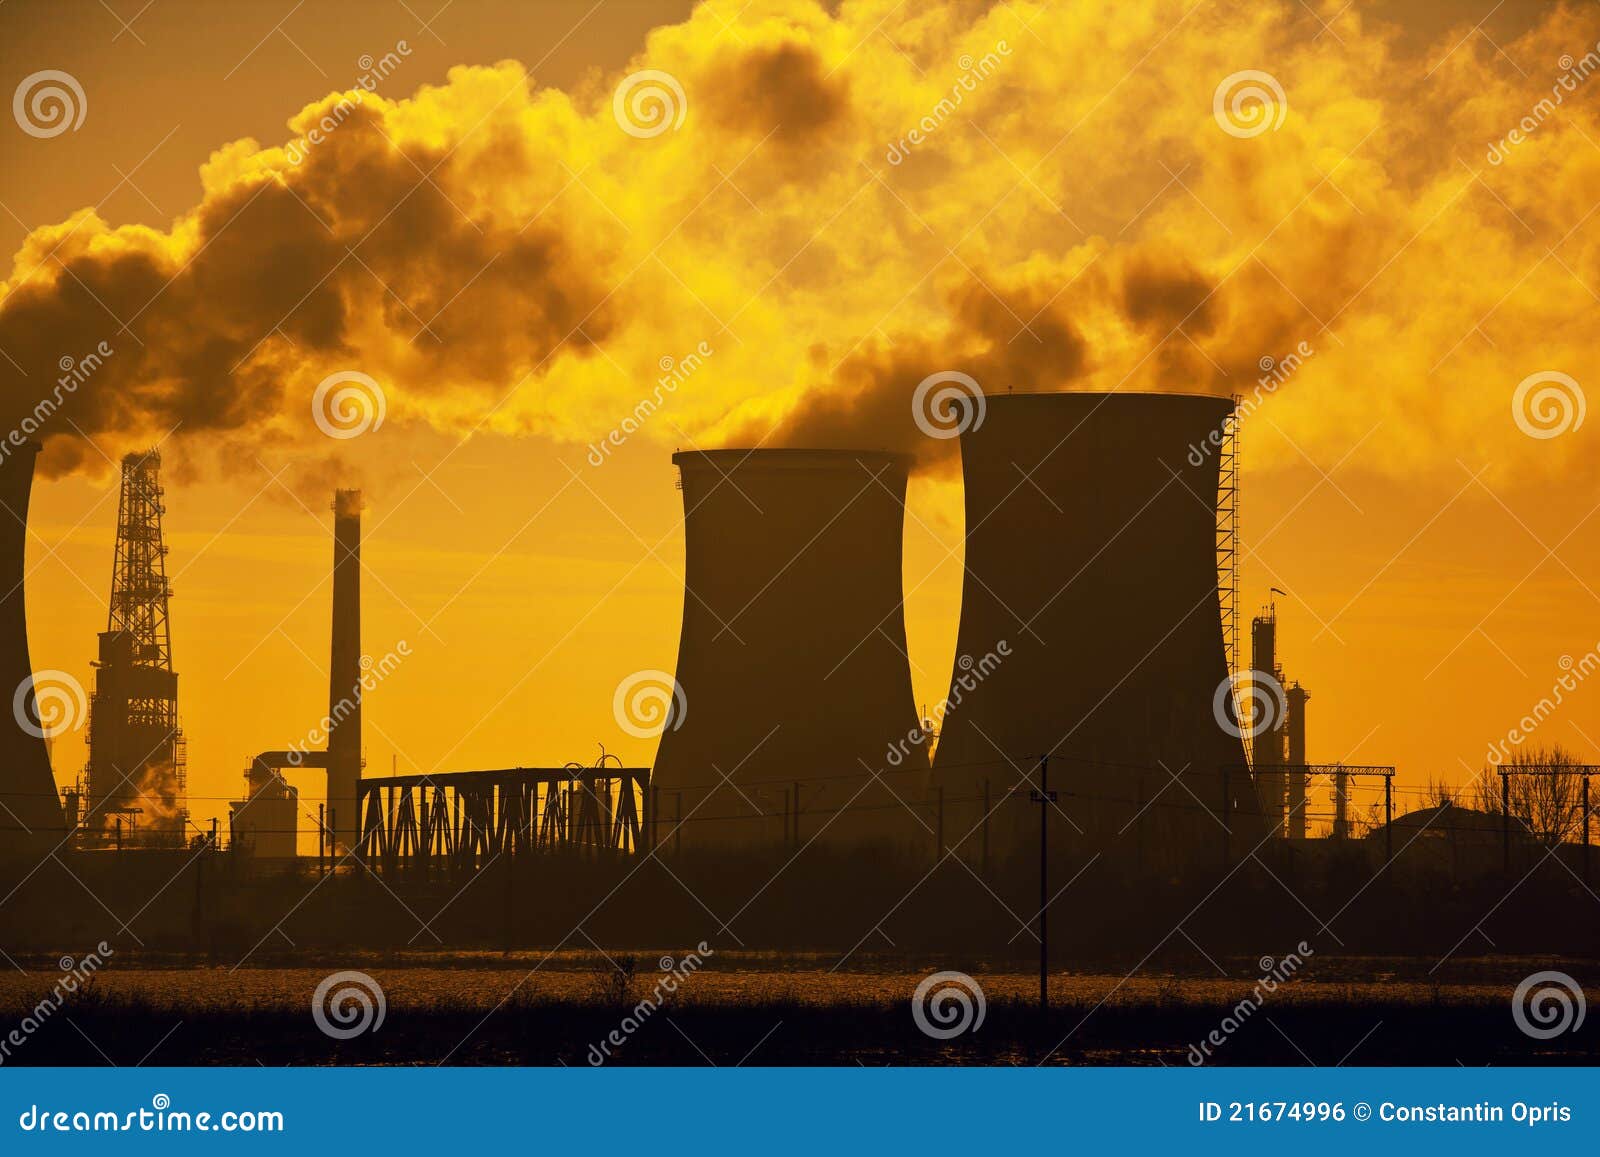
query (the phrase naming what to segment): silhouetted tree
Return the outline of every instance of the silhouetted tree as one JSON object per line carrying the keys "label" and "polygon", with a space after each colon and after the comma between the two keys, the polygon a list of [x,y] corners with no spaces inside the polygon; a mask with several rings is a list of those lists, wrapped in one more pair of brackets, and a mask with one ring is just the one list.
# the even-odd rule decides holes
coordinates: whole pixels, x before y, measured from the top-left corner
{"label": "silhouetted tree", "polygon": [[1581,762],[1558,744],[1548,748],[1526,747],[1516,751],[1496,769],[1490,769],[1475,782],[1476,801],[1480,810],[1500,815],[1502,808],[1501,772],[1510,773],[1508,788],[1510,814],[1523,822],[1534,837],[1549,845],[1581,839],[1583,820]]}

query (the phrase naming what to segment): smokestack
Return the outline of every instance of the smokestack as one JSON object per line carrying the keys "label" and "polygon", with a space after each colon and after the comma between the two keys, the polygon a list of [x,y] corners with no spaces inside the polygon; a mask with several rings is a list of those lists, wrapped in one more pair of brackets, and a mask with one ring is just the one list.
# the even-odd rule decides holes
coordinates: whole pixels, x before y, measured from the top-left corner
{"label": "smokestack", "polygon": [[1290,766],[1288,787],[1289,837],[1304,839],[1307,835],[1307,802],[1308,772],[1306,766],[1306,705],[1311,695],[1297,681],[1286,689],[1287,738],[1288,760]]}
{"label": "smokestack", "polygon": [[0,504],[6,509],[0,513],[0,693],[7,695],[12,709],[0,723],[0,844],[0,855],[33,856],[47,852],[64,838],[64,824],[43,733],[29,653],[25,601],[25,563],[26,523],[38,444],[29,442],[0,446]]}
{"label": "smokestack", "polygon": [[1275,606],[1270,604],[1264,613],[1254,618],[1251,627],[1252,650],[1251,691],[1256,705],[1255,725],[1250,736],[1251,760],[1257,792],[1268,828],[1275,837],[1285,835],[1286,778],[1282,769],[1285,762],[1281,674],[1276,655],[1276,623]]}
{"label": "smokestack", "polygon": [[794,842],[896,840],[922,828],[899,800],[919,801],[927,755],[920,754],[922,776],[906,775],[915,759],[890,767],[886,753],[917,728],[903,621],[901,551],[908,461],[894,454],[826,450],[766,449],[675,453],[685,507],[686,585],[674,707],[661,738],[653,779],[661,805],[657,834],[664,840],[681,808],[683,846]]}
{"label": "smokestack", "polygon": [[361,491],[336,489],[334,503],[334,570],[331,635],[327,754],[328,780],[327,800],[333,815],[332,826],[336,842],[347,849],[356,847],[359,830],[357,791],[362,762],[360,589]]}
{"label": "smokestack", "polygon": [[[1038,758],[1050,755],[1050,785],[1061,790],[1061,807],[1094,845],[1160,848],[1180,855],[1218,847],[1225,786],[1236,840],[1260,822],[1240,739],[1220,725],[1212,706],[1229,677],[1218,599],[1217,517],[1218,467],[1213,436],[1231,410],[1227,399],[1181,395],[1061,393],[990,396],[985,419],[962,435],[967,537],[957,667],[934,764],[934,782],[944,788],[952,845],[979,828],[985,779],[994,802],[1037,781]],[[990,823],[1007,840],[1037,830],[1035,810],[1001,802]],[[983,662],[1004,643],[1007,653],[997,662]]]}

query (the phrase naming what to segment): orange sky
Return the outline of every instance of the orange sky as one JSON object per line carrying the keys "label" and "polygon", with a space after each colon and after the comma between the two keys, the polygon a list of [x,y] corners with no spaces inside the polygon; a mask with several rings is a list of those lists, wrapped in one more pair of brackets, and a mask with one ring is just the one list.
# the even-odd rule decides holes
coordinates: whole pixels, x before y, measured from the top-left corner
{"label": "orange sky", "polygon": [[[1507,4],[1480,28],[1473,5],[1428,5],[1395,29],[1373,5],[1144,5],[810,4],[473,3],[393,3],[201,5],[160,0],[124,31],[101,5],[11,2],[1,9],[8,86],[44,67],[71,72],[88,96],[82,128],[39,140],[6,123],[0,237],[16,255],[0,306],[7,398],[33,405],[57,360],[110,338],[118,351],[46,434],[29,561],[33,662],[90,681],[94,632],[103,628],[116,500],[105,457],[166,434],[174,634],[195,816],[221,814],[251,753],[297,742],[325,710],[331,485],[368,488],[365,648],[379,656],[405,638],[413,654],[366,702],[368,767],[446,769],[591,759],[599,743],[639,764],[654,750],[612,720],[612,689],[635,669],[672,669],[680,611],[681,512],[668,457],[672,447],[825,436],[929,452],[911,492],[906,568],[908,632],[918,699],[941,697],[953,657],[960,584],[960,482],[911,427],[903,399],[927,372],[964,368],[987,388],[1174,389],[1250,394],[1262,358],[1314,351],[1251,415],[1244,435],[1245,604],[1284,587],[1282,651],[1289,674],[1310,688],[1312,758],[1397,763],[1407,787],[1468,772],[1600,637],[1592,421],[1553,438],[1528,437],[1512,414],[1517,383],[1546,370],[1589,382],[1600,313],[1600,78],[1584,76],[1547,112],[1536,109],[1600,42],[1594,8]],[[369,373],[385,393],[385,424],[351,440],[327,438],[311,419],[312,390],[339,369]],[[654,137],[624,133],[612,108],[619,81],[641,68],[668,72],[684,91],[683,124]],[[1213,107],[1219,82],[1247,68],[1269,73],[1285,94],[1277,128],[1226,132]],[[651,392],[663,358],[681,359],[703,341],[713,351],[640,432],[595,467],[587,451]],[[1594,691],[1581,686],[1537,735],[1600,762]],[[405,40],[408,54],[322,142],[304,138],[367,68]],[[69,783],[85,757],[80,731],[55,742],[57,780]],[[988,53],[993,65],[948,116],[934,110]],[[936,126],[896,164],[887,152],[927,115]],[[1526,116],[1535,126],[1495,164],[1487,152]]]}

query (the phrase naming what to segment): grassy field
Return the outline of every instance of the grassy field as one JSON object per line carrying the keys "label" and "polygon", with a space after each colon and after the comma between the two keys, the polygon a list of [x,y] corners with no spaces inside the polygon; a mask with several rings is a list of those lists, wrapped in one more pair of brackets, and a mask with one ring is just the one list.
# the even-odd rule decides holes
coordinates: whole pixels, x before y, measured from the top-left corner
{"label": "grassy field", "polygon": [[[1223,961],[1209,976],[1068,971],[1052,975],[1050,1013],[1038,1013],[1036,975],[969,964],[983,995],[983,1020],[946,1040],[925,1034],[912,1013],[912,992],[933,968],[902,960],[867,960],[834,972],[809,955],[752,954],[740,959],[719,958],[662,994],[659,953],[606,958],[578,953],[478,954],[282,962],[257,968],[183,967],[171,960],[120,961],[41,1018],[37,1003],[58,976],[47,962],[0,979],[0,1033],[33,1017],[37,1026],[5,1057],[6,1064],[410,1064],[497,1065],[972,1064],[1295,1065],[1595,1063],[1600,1060],[1600,1031],[1592,1025],[1542,1041],[1524,1035],[1511,1014],[1511,992],[1525,975],[1559,965],[1581,980],[1597,975],[1593,962],[1474,958],[1429,973],[1430,960],[1324,959],[1254,1002],[1259,961]],[[384,1020],[347,1040],[327,1036],[312,1015],[312,993],[331,972],[360,969],[384,994]]]}

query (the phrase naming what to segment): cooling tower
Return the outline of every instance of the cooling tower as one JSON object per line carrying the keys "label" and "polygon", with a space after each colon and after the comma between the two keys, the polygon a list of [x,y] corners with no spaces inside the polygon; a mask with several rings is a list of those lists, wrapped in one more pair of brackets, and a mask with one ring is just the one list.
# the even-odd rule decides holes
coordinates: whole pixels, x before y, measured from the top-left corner
{"label": "cooling tower", "polygon": [[[0,687],[11,705],[0,727],[0,856],[43,854],[58,845],[64,836],[63,820],[41,724],[29,653],[24,593],[26,525],[37,444],[0,446],[0,503],[6,508],[0,512]],[[81,688],[72,704],[57,700],[47,710],[47,723],[61,719],[56,709],[83,715]],[[54,686],[37,690],[52,695],[65,688]]]}
{"label": "cooling tower", "polygon": [[[1120,844],[1180,856],[1221,846],[1225,767],[1244,768],[1242,741],[1219,725],[1212,704],[1229,675],[1221,623],[1216,549],[1218,469],[1212,437],[1231,410],[1226,399],[1182,395],[1070,393],[989,397],[986,418],[961,436],[966,514],[966,559],[955,674],[935,758],[933,780],[946,794],[948,843],[956,844],[979,826],[986,787],[993,804],[991,831],[1004,843],[1038,831],[1037,807],[1007,792],[1032,779],[1039,755],[1050,755],[1050,784],[1069,820],[1056,823],[1059,836],[1104,849]],[[1226,774],[1235,846],[1260,824],[1253,791],[1241,769]]]}
{"label": "cooling tower", "polygon": [[333,814],[330,824],[339,847],[355,848],[359,830],[357,793],[362,764],[360,601],[361,491],[336,489],[334,503],[335,521],[327,753],[327,803]]}
{"label": "cooling tower", "polygon": [[901,549],[908,461],[896,455],[829,450],[762,449],[675,453],[685,509],[686,589],[676,676],[678,703],[661,736],[653,777],[659,803],[657,836],[690,846],[891,840],[930,836],[902,802],[921,804],[926,758],[920,776],[887,764],[886,753],[917,727],[903,621]]}

